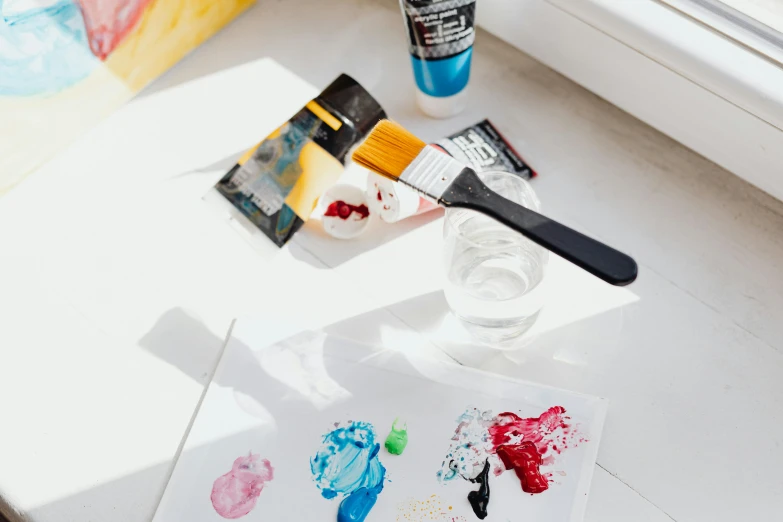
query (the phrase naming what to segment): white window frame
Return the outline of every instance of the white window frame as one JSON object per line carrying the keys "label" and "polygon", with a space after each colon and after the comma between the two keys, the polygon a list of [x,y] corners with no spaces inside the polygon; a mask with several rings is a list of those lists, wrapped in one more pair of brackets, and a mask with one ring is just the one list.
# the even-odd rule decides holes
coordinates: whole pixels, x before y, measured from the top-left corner
{"label": "white window frame", "polygon": [[[774,24],[782,30],[780,21],[770,21],[771,25],[766,25],[737,10],[731,6],[737,3],[730,0],[657,0],[699,21],[742,44],[775,61],[779,66],[783,64],[783,35],[769,26]],[[760,0],[743,0],[751,9],[756,1]]]}
{"label": "white window frame", "polygon": [[779,199],[783,200],[783,69],[767,58],[668,6],[653,0],[482,0],[477,10],[479,25],[633,115]]}

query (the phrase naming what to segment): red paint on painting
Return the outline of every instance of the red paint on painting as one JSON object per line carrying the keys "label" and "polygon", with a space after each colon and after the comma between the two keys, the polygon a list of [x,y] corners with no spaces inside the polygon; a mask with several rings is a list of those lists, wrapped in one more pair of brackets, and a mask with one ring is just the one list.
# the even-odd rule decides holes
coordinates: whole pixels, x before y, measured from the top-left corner
{"label": "red paint on painting", "polygon": [[497,454],[507,469],[513,469],[520,480],[523,491],[532,494],[538,494],[548,489],[548,479],[541,475],[540,468],[542,462],[542,458],[535,445],[531,442],[522,442],[521,444],[515,445],[502,445],[497,448]]}
{"label": "red paint on painting", "polygon": [[141,18],[146,7],[150,4],[152,0],[78,0],[82,13],[90,47],[94,55],[104,61],[135,27]]}
{"label": "red paint on painting", "polygon": [[327,208],[323,216],[334,217],[338,217],[344,220],[348,219],[352,213],[356,212],[360,216],[359,220],[367,218],[369,215],[369,210],[366,204],[356,205],[352,205],[342,201],[333,201]]}

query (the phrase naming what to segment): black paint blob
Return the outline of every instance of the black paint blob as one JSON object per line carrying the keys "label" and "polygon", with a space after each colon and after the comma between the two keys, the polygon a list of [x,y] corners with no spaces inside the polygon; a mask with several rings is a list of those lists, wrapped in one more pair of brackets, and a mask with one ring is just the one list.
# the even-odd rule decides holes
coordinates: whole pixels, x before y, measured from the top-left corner
{"label": "black paint blob", "polygon": [[467,497],[477,517],[482,520],[487,516],[487,509],[490,497],[489,478],[490,465],[489,460],[487,460],[483,469],[477,477],[471,480],[470,482],[479,483],[481,487],[476,491],[471,491]]}

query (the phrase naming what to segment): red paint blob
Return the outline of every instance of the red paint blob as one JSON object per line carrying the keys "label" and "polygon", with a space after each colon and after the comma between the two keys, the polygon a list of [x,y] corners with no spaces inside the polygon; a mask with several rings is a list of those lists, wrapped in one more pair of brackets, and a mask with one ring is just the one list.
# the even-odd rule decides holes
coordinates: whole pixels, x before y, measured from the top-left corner
{"label": "red paint blob", "polygon": [[514,469],[522,484],[522,489],[530,494],[540,493],[548,489],[549,479],[539,471],[541,466],[554,464],[556,455],[569,448],[577,446],[586,440],[571,423],[563,406],[553,406],[536,418],[522,418],[514,413],[508,412],[499,414],[488,428],[493,449],[507,469]]}
{"label": "red paint blob", "polygon": [[508,444],[514,445],[522,441],[533,443],[541,456],[546,455],[550,450],[559,454],[563,449],[567,449],[569,440],[575,435],[569,422],[570,418],[565,415],[565,409],[561,406],[553,406],[537,418],[522,418],[512,412],[507,412],[499,414],[494,424],[488,428],[495,451],[501,446]]}
{"label": "red paint blob", "polygon": [[538,494],[548,489],[548,480],[540,473],[540,467],[542,463],[542,459],[535,445],[531,442],[522,442],[521,444],[515,445],[503,445],[497,448],[497,454],[500,458],[507,469],[513,469],[520,480],[523,491],[532,494]]}
{"label": "red paint blob", "polygon": [[360,216],[360,220],[369,217],[369,208],[364,204],[358,205],[352,205],[340,200],[331,203],[327,208],[323,216],[334,217],[338,217],[344,220],[348,219],[352,213],[356,212]]}
{"label": "red paint blob", "polygon": [[377,195],[377,199],[378,201],[382,201],[383,199],[382,194],[380,190],[378,190]]}

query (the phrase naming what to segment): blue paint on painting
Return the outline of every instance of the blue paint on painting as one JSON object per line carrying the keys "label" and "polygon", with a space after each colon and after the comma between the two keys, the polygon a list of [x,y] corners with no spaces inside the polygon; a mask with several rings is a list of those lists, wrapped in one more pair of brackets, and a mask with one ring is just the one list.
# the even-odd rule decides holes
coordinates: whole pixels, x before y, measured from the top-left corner
{"label": "blue paint on painting", "polygon": [[324,435],[321,446],[310,462],[312,475],[324,498],[332,499],[340,495],[344,497],[338,511],[338,522],[362,522],[375,504],[384,484],[386,470],[379,460],[380,445],[376,441],[376,434],[372,424],[360,421],[348,423],[345,427],[338,427]]}
{"label": "blue paint on painting", "polygon": [[80,8],[74,0],[58,0],[41,8],[26,0],[0,0],[0,96],[27,96],[56,93],[69,87],[86,77],[101,63],[91,52]]}

